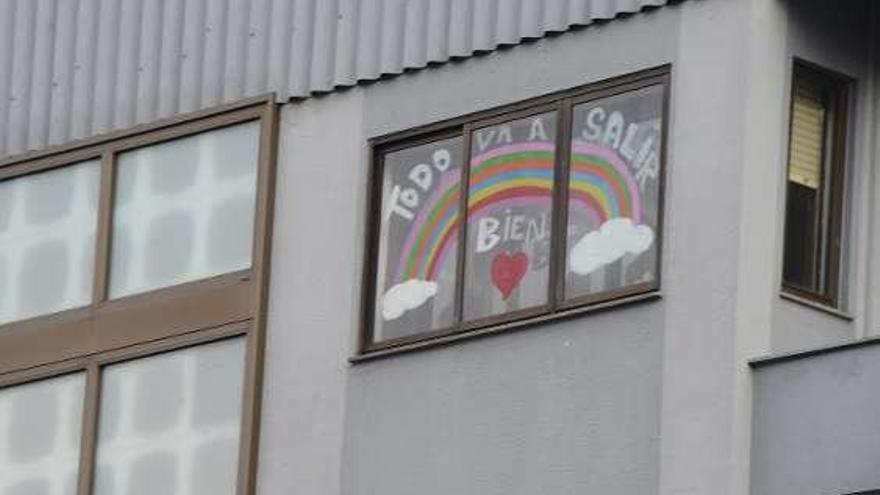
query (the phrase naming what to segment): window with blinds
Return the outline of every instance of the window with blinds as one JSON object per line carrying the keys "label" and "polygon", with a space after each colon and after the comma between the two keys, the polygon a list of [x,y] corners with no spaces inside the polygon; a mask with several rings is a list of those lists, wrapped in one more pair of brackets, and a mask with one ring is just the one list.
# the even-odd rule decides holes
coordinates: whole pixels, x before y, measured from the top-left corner
{"label": "window with blinds", "polygon": [[788,166],[783,283],[785,291],[837,307],[840,272],[840,244],[842,225],[847,103],[850,79],[798,61],[795,65],[792,92]]}

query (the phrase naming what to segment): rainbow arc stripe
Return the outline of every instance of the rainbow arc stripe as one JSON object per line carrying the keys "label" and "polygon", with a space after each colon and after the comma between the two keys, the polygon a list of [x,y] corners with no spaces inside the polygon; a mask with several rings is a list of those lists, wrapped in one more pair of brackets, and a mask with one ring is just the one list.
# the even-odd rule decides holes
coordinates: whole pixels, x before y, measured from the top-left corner
{"label": "rainbow arc stripe", "polygon": [[[512,206],[532,205],[549,207],[552,200],[554,177],[554,144],[546,142],[526,142],[502,146],[473,157],[471,163],[468,203],[468,217],[470,222]],[[641,223],[642,207],[638,186],[627,166],[615,151],[599,145],[575,141],[571,148],[569,190],[569,209],[582,212],[598,224],[612,218],[629,217],[637,224]],[[460,170],[451,170],[442,176],[432,195],[427,198],[425,206],[411,222],[396,270],[396,282],[418,277],[429,281],[435,279],[454,249],[458,232],[460,187],[459,182]]]}

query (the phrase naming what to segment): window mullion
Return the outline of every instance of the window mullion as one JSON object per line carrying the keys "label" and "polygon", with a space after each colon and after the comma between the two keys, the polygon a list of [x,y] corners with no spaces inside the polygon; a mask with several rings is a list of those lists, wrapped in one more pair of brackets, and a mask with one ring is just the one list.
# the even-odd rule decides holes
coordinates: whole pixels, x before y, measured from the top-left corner
{"label": "window mullion", "polygon": [[828,250],[828,245],[829,195],[833,178],[833,172],[830,168],[834,158],[829,133],[833,120],[833,108],[826,97],[826,91],[820,88],[818,93],[822,95],[822,100],[825,107],[824,117],[822,122],[821,151],[819,174],[819,188],[815,203],[815,219],[814,217],[816,235],[814,241],[814,257],[813,264],[814,276],[813,285],[821,295],[826,293],[826,273]]}
{"label": "window mullion", "polygon": [[458,239],[456,264],[455,311],[456,322],[455,327],[459,330],[464,328],[464,304],[465,260],[467,252],[467,234],[469,187],[470,177],[471,144],[472,124],[464,124],[463,129],[463,162],[461,167],[462,173],[460,183]]}
{"label": "window mullion", "polygon": [[242,406],[237,484],[236,493],[244,495],[255,492],[256,483],[257,455],[259,448],[260,414],[260,400],[262,393],[266,325],[268,301],[272,224],[272,206],[274,202],[275,168],[270,165],[275,162],[278,143],[277,108],[273,100],[266,103],[266,114],[261,120],[260,145],[258,163],[257,206],[255,210],[253,252],[251,275],[255,282],[254,316],[247,334],[245,354]]}
{"label": "window mullion", "polygon": [[97,439],[97,424],[100,399],[101,377],[101,370],[99,364],[95,361],[91,361],[86,367],[86,384],[80,444],[80,453],[77,495],[92,495],[93,485]]}
{"label": "window mullion", "polygon": [[568,98],[561,102],[557,111],[557,131],[556,152],[554,168],[555,172],[555,179],[553,187],[553,218],[551,235],[550,280],[548,286],[548,300],[553,311],[564,300],[567,241],[566,236],[568,216],[568,199],[569,167],[571,140],[572,99]]}
{"label": "window mullion", "polygon": [[108,150],[102,153],[101,166],[101,177],[98,216],[98,227],[96,235],[95,252],[95,267],[92,303],[95,305],[106,301],[109,281],[110,239],[112,227],[115,181],[115,164],[116,154]]}

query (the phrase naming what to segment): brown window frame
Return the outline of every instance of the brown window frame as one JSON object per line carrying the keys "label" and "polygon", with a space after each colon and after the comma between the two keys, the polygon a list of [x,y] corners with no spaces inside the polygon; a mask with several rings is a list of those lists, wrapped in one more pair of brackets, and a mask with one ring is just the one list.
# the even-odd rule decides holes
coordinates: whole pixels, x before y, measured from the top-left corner
{"label": "brown window frame", "polygon": [[[126,130],[0,161],[0,181],[72,165],[85,160],[100,159],[101,174],[93,294],[91,305],[0,325],[0,389],[79,372],[85,373],[86,380],[77,495],[89,495],[93,487],[101,372],[108,365],[232,338],[243,338],[245,347],[244,378],[236,494],[245,495],[255,492],[272,225],[278,110],[274,96],[270,94],[171,118]],[[114,299],[108,299],[116,161],[118,153],[246,122],[260,122],[252,268]]]}
{"label": "brown window frame", "polygon": [[[851,93],[855,79],[799,58],[793,58],[789,107],[789,124],[787,136],[786,173],[785,182],[788,186],[791,163],[795,92],[800,81],[835,95],[830,104],[834,117],[833,122],[824,128],[822,155],[823,165],[818,196],[818,207],[814,219],[820,239],[816,239],[817,251],[825,256],[816,255],[813,266],[816,289],[800,286],[785,280],[786,248],[789,217],[790,195],[786,186],[785,199],[781,288],[783,295],[789,295],[835,309],[841,305],[840,294],[843,230],[845,210],[844,199]],[[827,214],[827,224],[823,219]]]}
{"label": "brown window frame", "polygon": [[[426,125],[369,139],[368,206],[365,220],[366,236],[363,265],[359,340],[357,354],[350,360],[354,362],[476,336],[500,332],[592,311],[660,297],[662,265],[665,184],[671,84],[671,66],[667,64],[633,73]],[[466,242],[459,242],[456,272],[455,303],[456,323],[447,328],[375,342],[373,333],[377,284],[377,263],[382,201],[383,156],[390,152],[457,136],[462,136],[464,153],[460,190],[468,191],[472,130],[514,119],[555,110],[557,114],[556,152],[552,205],[551,263],[548,285],[549,298],[546,304],[468,321],[461,318],[464,277],[464,251]],[[663,87],[662,116],[662,140],[660,144],[660,161],[657,222],[657,266],[654,280],[614,290],[572,298],[565,298],[565,270],[566,238],[564,231],[567,224],[568,179],[572,111],[575,105],[659,85]],[[468,194],[460,194],[459,212],[467,212]],[[467,239],[467,221],[460,221],[458,239]]]}

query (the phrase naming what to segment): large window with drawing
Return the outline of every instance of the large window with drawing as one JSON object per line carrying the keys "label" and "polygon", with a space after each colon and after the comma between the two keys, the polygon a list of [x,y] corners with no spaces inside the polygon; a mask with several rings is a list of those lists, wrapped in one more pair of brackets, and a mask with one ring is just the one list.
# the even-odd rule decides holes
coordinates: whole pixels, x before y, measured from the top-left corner
{"label": "large window with drawing", "polygon": [[640,298],[659,289],[665,130],[668,95],[668,68],[660,68],[372,140],[371,197],[364,302],[365,321],[361,351],[365,353],[506,324],[567,313],[601,304]]}

